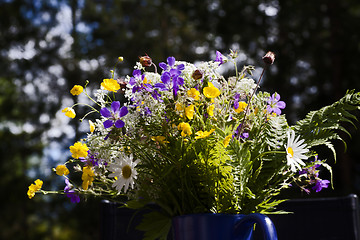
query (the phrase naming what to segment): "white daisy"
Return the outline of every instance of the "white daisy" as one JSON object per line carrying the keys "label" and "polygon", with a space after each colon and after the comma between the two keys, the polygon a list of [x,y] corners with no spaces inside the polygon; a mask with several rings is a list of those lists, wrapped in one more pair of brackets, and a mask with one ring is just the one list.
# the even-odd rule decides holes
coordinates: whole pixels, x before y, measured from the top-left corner
{"label": "white daisy", "polygon": [[137,177],[137,172],[135,168],[139,161],[140,160],[132,161],[132,156],[129,157],[124,155],[124,156],[116,158],[115,163],[109,163],[109,171],[113,172],[108,176],[110,177],[114,177],[117,179],[116,180],[112,186],[114,187],[120,192],[124,186],[124,193],[126,193],[129,187],[133,189],[134,187],[134,181]]}
{"label": "white daisy", "polygon": [[303,144],[304,140],[303,139],[299,140],[299,136],[298,135],[295,139],[295,134],[294,130],[291,130],[287,132],[288,138],[286,149],[287,157],[287,165],[291,166],[291,171],[296,172],[297,169],[301,170],[303,168],[299,165],[305,165],[305,163],[301,160],[305,160],[308,158],[304,154],[308,152],[310,150],[306,148],[308,146],[305,144]]}

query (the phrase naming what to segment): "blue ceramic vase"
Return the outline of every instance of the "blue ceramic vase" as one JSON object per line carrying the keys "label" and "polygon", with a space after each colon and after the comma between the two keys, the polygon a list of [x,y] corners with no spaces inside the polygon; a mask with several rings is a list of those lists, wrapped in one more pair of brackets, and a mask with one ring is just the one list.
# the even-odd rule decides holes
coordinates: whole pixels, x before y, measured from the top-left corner
{"label": "blue ceramic vase", "polygon": [[173,219],[173,239],[176,240],[251,240],[254,229],[254,224],[256,223],[255,231],[262,231],[263,239],[270,240],[277,240],[277,235],[275,227],[270,219],[264,215],[255,213],[255,214],[244,215],[238,214],[239,215],[223,214],[195,214],[179,216]]}

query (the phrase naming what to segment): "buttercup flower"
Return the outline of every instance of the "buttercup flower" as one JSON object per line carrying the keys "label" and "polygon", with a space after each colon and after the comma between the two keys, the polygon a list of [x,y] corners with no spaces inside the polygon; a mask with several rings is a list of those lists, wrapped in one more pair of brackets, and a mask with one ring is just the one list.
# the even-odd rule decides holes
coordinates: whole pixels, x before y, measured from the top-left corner
{"label": "buttercup flower", "polygon": [[199,97],[200,93],[197,89],[193,88],[191,88],[191,89],[187,91],[187,95],[192,98],[196,100],[199,100]]}
{"label": "buttercup flower", "polygon": [[76,95],[78,95],[82,93],[83,91],[83,87],[79,85],[75,85],[70,91],[71,94],[75,96]]}
{"label": "buttercup flower", "polygon": [[94,173],[93,168],[92,170],[91,166],[85,166],[84,168],[83,166],[82,182],[83,180],[82,186],[84,190],[87,190],[89,186],[90,185],[91,185],[94,179],[95,174]]}
{"label": "buttercup flower", "polygon": [[112,92],[116,92],[120,89],[120,85],[119,84],[116,80],[112,79],[103,79],[103,83],[102,81],[101,85],[104,89]]}
{"label": "buttercup flower", "polygon": [[188,123],[183,122],[178,125],[178,130],[179,130],[183,131],[181,132],[181,136],[186,137],[186,136],[190,136],[192,133],[191,127],[190,127],[189,123]]}
{"label": "buttercup flower", "polygon": [[36,192],[40,190],[43,184],[43,181],[39,179],[38,178],[35,182],[35,184],[31,184],[28,188],[28,190],[27,194],[29,198],[29,199],[33,198]]}
{"label": "buttercup flower", "polygon": [[135,182],[137,178],[137,173],[136,168],[135,168],[139,161],[140,160],[134,161],[132,160],[132,156],[129,157],[125,156],[120,157],[122,158],[117,158],[115,163],[110,163],[108,168],[110,172],[113,172],[108,176],[111,177],[117,178],[117,179],[112,186],[116,188],[119,192],[124,188],[124,193],[126,193],[130,186],[133,190]]}
{"label": "buttercup flower", "polygon": [[292,130],[287,132],[287,134],[288,138],[286,147],[287,159],[287,165],[289,165],[291,169],[291,171],[295,172],[302,169],[300,165],[305,165],[305,163],[301,160],[306,160],[308,156],[303,155],[309,151],[306,147],[306,144],[303,144],[305,140],[299,140],[300,136],[297,136],[295,139],[295,134],[294,130]]}
{"label": "buttercup flower", "polygon": [[223,139],[223,144],[225,148],[227,147],[230,142],[230,141],[232,138],[232,134],[231,134],[227,136],[226,136],[224,140]]}
{"label": "buttercup flower", "polygon": [[151,138],[152,140],[160,143],[163,144],[169,143],[170,142],[166,140],[166,137],[162,136],[155,136]]}
{"label": "buttercup flower", "polygon": [[211,105],[207,108],[207,112],[209,116],[213,116],[214,114],[215,105],[213,104]]}
{"label": "buttercup flower", "polygon": [[210,131],[201,131],[201,130],[195,133],[196,136],[195,139],[199,139],[208,137],[209,135],[215,131],[215,129],[211,129]]}
{"label": "buttercup flower", "polygon": [[56,168],[56,174],[60,176],[67,175],[70,173],[68,169],[65,165],[58,165]]}
{"label": "buttercup flower", "polygon": [[95,129],[95,125],[91,120],[87,121],[89,122],[89,128],[91,133],[93,133]]}
{"label": "buttercup flower", "polygon": [[190,120],[193,119],[194,111],[194,105],[191,105],[185,108],[185,113],[186,117]]}
{"label": "buttercup flower", "polygon": [[76,159],[83,157],[84,159],[88,154],[88,150],[89,150],[86,144],[84,142],[84,144],[80,142],[76,142],[74,145],[69,147],[71,154],[72,152],[72,157]]}
{"label": "buttercup flower", "polygon": [[76,114],[73,108],[69,107],[65,108],[61,111],[64,112],[67,117],[71,118],[75,118]]}
{"label": "buttercup flower", "polygon": [[244,111],[246,109],[247,105],[247,103],[243,102],[238,102],[237,107],[237,109],[234,105],[234,109],[236,113],[240,113]]}
{"label": "buttercup flower", "polygon": [[205,87],[203,90],[203,94],[208,98],[215,98],[220,95],[221,92],[220,91],[218,88],[214,87],[213,83],[209,82],[208,85],[208,87]]}

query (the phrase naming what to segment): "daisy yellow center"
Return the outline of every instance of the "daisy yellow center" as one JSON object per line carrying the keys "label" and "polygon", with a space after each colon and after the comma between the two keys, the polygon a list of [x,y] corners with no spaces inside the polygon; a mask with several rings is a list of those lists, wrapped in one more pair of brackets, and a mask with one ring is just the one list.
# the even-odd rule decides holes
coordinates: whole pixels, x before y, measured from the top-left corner
{"label": "daisy yellow center", "polygon": [[291,156],[292,157],[294,157],[294,152],[292,148],[290,146],[289,148],[288,146],[287,151]]}
{"label": "daisy yellow center", "polygon": [[127,179],[131,177],[132,171],[131,167],[129,165],[125,165],[122,169],[122,174],[125,179]]}

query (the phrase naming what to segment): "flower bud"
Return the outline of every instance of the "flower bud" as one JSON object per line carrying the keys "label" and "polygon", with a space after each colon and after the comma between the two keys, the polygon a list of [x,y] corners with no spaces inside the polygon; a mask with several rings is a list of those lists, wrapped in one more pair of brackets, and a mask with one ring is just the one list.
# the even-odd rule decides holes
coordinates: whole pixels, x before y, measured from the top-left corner
{"label": "flower bud", "polygon": [[195,70],[192,75],[192,78],[195,80],[201,79],[203,74],[202,73],[200,70]]}
{"label": "flower bud", "polygon": [[117,82],[120,86],[119,92],[120,94],[124,94],[125,92],[126,87],[127,83],[123,80],[125,79],[119,78],[121,79],[117,79]]}
{"label": "flower bud", "polygon": [[262,58],[264,62],[265,63],[270,65],[273,64],[273,63],[275,59],[275,54],[273,52],[269,51],[270,52],[267,52],[263,58]]}
{"label": "flower bud", "polygon": [[148,67],[152,65],[152,59],[148,56],[143,56],[139,57],[141,65],[144,67]]}

